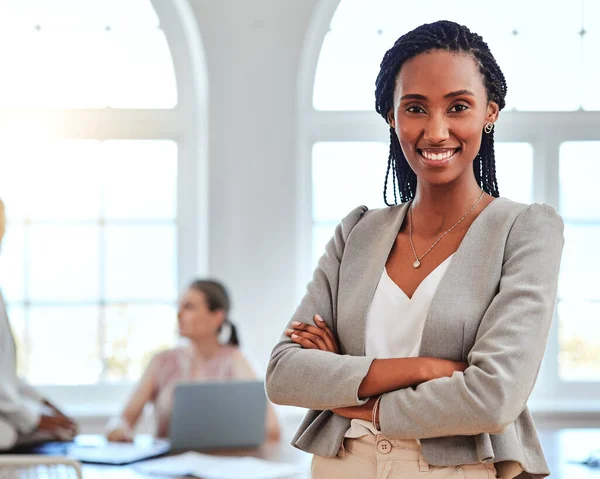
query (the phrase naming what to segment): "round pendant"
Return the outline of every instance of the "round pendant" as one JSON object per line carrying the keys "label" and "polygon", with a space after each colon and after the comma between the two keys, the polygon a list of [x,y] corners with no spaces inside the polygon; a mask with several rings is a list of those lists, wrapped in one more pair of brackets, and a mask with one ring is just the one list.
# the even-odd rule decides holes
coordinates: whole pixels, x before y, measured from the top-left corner
{"label": "round pendant", "polygon": [[413,268],[419,268],[421,264],[419,260],[416,260],[413,264]]}

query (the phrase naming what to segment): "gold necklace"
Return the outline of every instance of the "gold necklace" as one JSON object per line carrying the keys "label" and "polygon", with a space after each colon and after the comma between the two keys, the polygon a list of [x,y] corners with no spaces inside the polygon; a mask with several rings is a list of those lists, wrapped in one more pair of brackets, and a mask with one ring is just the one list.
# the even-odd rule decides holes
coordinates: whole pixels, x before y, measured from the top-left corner
{"label": "gold necklace", "polygon": [[409,238],[411,247],[416,261],[412,264],[413,268],[419,268],[421,264],[421,260],[433,249],[441,239],[449,233],[455,228],[471,213],[481,200],[484,194],[484,190],[482,189],[480,196],[470,209],[449,229],[442,234],[422,256],[418,257],[413,243],[412,234],[412,202],[409,208]]}

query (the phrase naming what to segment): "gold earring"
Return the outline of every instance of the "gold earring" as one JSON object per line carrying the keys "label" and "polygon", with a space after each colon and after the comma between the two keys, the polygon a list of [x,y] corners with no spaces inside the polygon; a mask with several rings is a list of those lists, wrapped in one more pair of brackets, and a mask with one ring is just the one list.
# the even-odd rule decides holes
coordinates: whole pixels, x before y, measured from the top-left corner
{"label": "gold earring", "polygon": [[492,122],[488,122],[484,125],[484,129],[485,133],[490,134],[492,131],[494,127],[494,125]]}

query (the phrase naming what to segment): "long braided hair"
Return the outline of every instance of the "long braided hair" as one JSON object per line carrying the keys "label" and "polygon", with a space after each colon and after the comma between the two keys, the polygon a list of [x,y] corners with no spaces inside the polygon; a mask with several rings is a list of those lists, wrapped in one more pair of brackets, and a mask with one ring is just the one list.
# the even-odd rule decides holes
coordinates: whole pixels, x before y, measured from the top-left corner
{"label": "long braided hair", "polygon": [[[422,25],[402,36],[395,42],[394,46],[385,53],[376,82],[376,110],[387,122],[389,112],[394,108],[393,101],[397,75],[405,62],[421,53],[433,50],[442,50],[467,53],[473,56],[483,77],[488,100],[496,102],[500,110],[504,108],[507,89],[505,78],[488,46],[478,34],[472,32],[466,27],[450,21],[439,21],[434,23]],[[393,171],[392,178],[394,204],[398,204],[398,196],[402,204],[414,198],[418,181],[404,155],[394,128],[390,127],[390,150],[384,186],[384,200],[387,206],[391,206],[387,199],[387,190],[390,171]],[[494,139],[493,132],[483,134],[480,150],[472,163],[476,180],[483,190],[494,197],[499,196],[495,165]]]}

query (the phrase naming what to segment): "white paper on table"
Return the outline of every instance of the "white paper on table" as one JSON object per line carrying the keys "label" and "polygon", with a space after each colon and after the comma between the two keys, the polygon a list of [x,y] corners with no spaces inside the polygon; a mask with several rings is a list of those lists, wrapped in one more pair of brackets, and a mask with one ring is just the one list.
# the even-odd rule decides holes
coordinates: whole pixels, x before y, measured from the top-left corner
{"label": "white paper on table", "polygon": [[204,479],[275,479],[290,476],[298,473],[298,468],[294,465],[272,462],[250,457],[215,456],[191,452],[139,463],[134,466],[137,471],[147,474],[180,475],[192,475]]}
{"label": "white paper on table", "polygon": [[203,479],[274,479],[292,476],[298,473],[298,469],[295,465],[272,462],[250,457],[222,457],[220,461],[205,469],[198,469],[192,474]]}
{"label": "white paper on table", "polygon": [[192,475],[196,471],[214,466],[215,456],[208,455],[192,452],[188,452],[178,455],[172,456],[141,462],[133,465],[134,468],[140,472],[147,474],[166,475]]}

